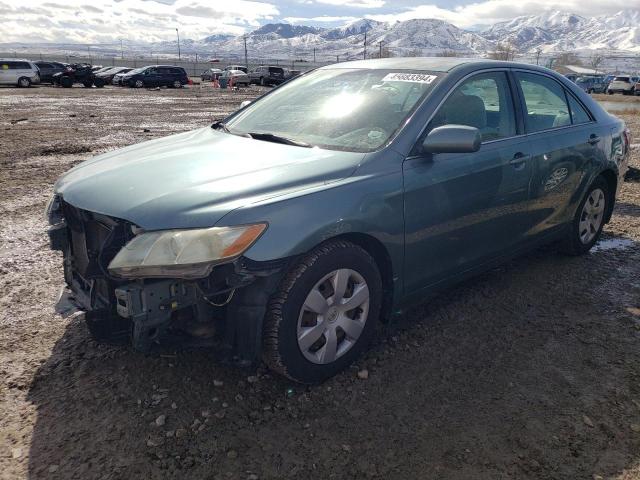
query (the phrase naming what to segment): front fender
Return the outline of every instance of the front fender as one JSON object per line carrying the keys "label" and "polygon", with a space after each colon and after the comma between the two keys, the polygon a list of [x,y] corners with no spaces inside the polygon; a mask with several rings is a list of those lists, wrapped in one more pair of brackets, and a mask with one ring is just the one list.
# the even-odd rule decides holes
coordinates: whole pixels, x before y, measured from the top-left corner
{"label": "front fender", "polygon": [[398,171],[377,175],[356,176],[300,193],[277,197],[242,207],[230,212],[218,222],[219,226],[244,224],[267,221],[269,226],[265,233],[243,256],[255,261],[270,261],[299,255],[308,252],[323,241],[342,235],[353,233],[368,235],[378,240],[386,248],[392,263],[395,291],[401,288],[404,242],[403,196],[402,173]]}

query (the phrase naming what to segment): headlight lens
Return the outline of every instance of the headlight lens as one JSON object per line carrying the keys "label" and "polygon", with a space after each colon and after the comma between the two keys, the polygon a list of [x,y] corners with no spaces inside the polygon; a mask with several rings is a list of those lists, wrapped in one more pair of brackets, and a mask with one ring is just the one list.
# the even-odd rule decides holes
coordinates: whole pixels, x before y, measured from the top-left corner
{"label": "headlight lens", "polygon": [[207,276],[216,264],[224,263],[236,258],[244,252],[257,240],[267,227],[264,223],[229,227],[215,227],[204,229],[172,230],[147,232],[136,236],[121,249],[108,266],[109,271],[115,275],[128,278],[151,277],[200,278]]}

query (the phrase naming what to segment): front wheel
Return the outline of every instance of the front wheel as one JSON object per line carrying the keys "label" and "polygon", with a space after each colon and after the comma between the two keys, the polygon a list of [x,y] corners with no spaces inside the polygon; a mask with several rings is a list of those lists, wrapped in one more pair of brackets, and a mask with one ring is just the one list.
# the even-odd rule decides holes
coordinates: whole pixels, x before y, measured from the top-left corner
{"label": "front wheel", "polygon": [[104,80],[100,78],[96,78],[94,81],[94,86],[95,84],[96,88],[102,88],[105,86],[105,82]]}
{"label": "front wheel", "polygon": [[564,242],[563,249],[567,254],[574,255],[581,255],[587,253],[600,238],[605,222],[605,217],[609,207],[608,203],[609,199],[609,190],[607,182],[602,177],[598,177],[587,191],[578,208],[567,237]]}
{"label": "front wheel", "polygon": [[137,88],[143,88],[144,86],[144,81],[142,80],[136,80],[134,83],[134,87]]}
{"label": "front wheel", "polygon": [[20,77],[18,81],[18,86],[22,88],[27,88],[31,86],[31,80],[27,77]]}
{"label": "front wheel", "polygon": [[270,368],[297,382],[308,384],[318,383],[338,373],[354,361],[367,347],[375,332],[381,308],[382,294],[382,281],[375,260],[363,249],[349,242],[337,240],[322,245],[304,257],[288,271],[270,302],[265,321],[263,339],[264,348],[263,358]]}

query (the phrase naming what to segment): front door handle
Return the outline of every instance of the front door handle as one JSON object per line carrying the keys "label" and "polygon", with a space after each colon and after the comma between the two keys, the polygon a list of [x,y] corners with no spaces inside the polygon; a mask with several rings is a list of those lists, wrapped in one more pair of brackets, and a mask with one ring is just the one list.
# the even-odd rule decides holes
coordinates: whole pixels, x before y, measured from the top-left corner
{"label": "front door handle", "polygon": [[600,140],[600,137],[595,134],[591,134],[588,141],[589,144],[593,145],[597,144]]}
{"label": "front door handle", "polygon": [[514,157],[510,160],[509,164],[513,166],[515,169],[519,170],[523,168],[524,168],[525,162],[532,157],[521,152],[519,152],[514,155]]}

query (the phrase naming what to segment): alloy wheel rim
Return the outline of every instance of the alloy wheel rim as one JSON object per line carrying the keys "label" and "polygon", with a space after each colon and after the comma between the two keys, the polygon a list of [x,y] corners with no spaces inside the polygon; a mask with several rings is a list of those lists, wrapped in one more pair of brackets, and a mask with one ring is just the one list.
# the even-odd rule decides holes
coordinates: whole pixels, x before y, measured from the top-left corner
{"label": "alloy wheel rim", "polygon": [[596,188],[589,195],[583,207],[580,218],[579,227],[579,236],[582,243],[587,244],[593,240],[602,225],[606,202],[603,190]]}
{"label": "alloy wheel rim", "polygon": [[305,358],[315,364],[329,364],[346,354],[356,343],[362,334],[368,316],[370,297],[368,286],[364,278],[356,271],[349,269],[339,269],[331,272],[318,281],[308,294],[299,313],[297,328],[297,339],[299,348]]}
{"label": "alloy wheel rim", "polygon": [[140,80],[139,80],[135,82],[136,87],[140,87],[139,88],[143,86],[143,82]]}
{"label": "alloy wheel rim", "polygon": [[181,87],[181,82],[177,81],[174,82],[174,87],[177,88]]}

